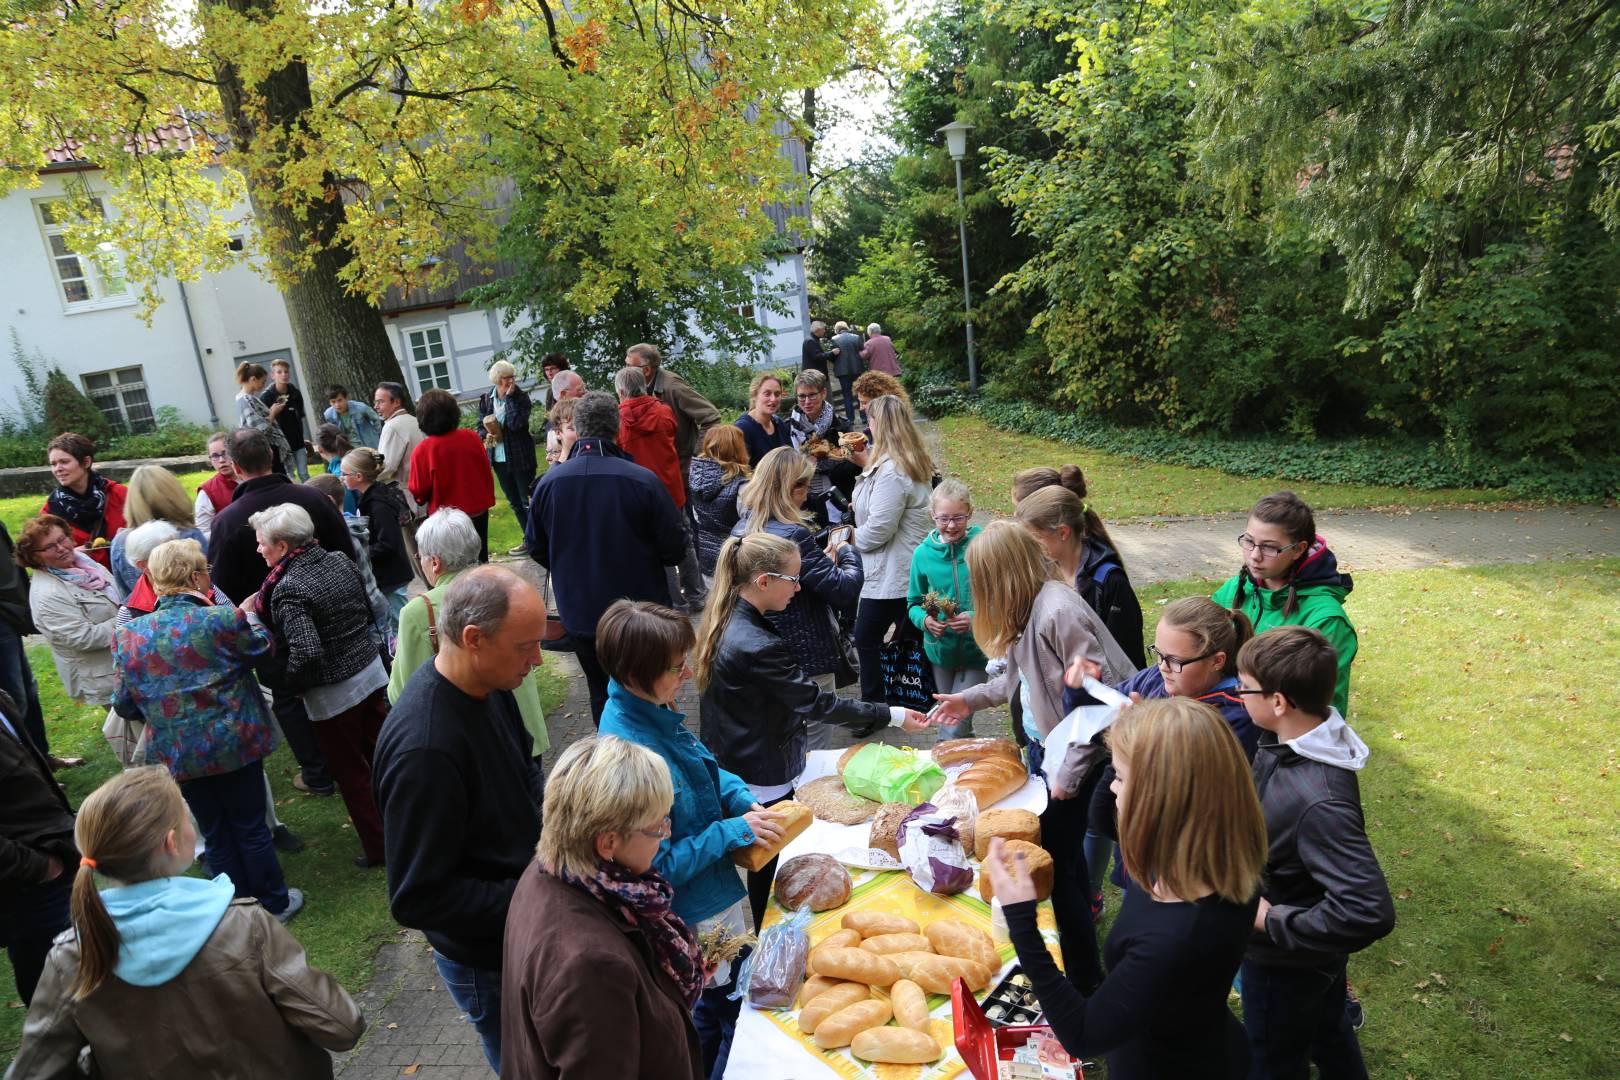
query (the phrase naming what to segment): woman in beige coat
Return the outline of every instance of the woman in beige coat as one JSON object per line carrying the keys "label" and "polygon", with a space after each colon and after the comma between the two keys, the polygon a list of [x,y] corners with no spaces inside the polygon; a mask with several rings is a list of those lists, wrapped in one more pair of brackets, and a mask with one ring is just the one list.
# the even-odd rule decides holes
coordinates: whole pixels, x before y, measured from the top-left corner
{"label": "woman in beige coat", "polygon": [[18,565],[31,570],[30,607],[34,625],[49,644],[60,679],[69,697],[84,703],[106,705],[111,701],[118,677],[111,656],[112,633],[122,597],[110,572],[73,546],[69,523],[50,514],[30,519],[16,540],[15,558]]}

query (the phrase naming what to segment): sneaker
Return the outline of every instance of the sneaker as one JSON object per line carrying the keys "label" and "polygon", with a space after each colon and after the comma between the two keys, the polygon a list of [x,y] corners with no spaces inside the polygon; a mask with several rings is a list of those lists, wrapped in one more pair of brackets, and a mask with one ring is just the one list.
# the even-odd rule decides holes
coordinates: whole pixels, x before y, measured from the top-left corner
{"label": "sneaker", "polygon": [[304,893],[299,888],[288,888],[288,905],[282,912],[273,914],[275,918],[284,925],[290,922],[303,908],[305,901]]}
{"label": "sneaker", "polygon": [[332,796],[335,792],[335,785],[329,783],[323,787],[312,786],[305,780],[304,775],[300,774],[294,777],[292,784],[297,790],[320,797]]}
{"label": "sneaker", "polygon": [[1091,917],[1094,924],[1100,924],[1105,910],[1105,895],[1100,892],[1091,897],[1090,902],[1090,907]]}
{"label": "sneaker", "polygon": [[78,768],[86,764],[86,759],[82,757],[60,757],[54,755],[48,760],[53,771],[59,771]]}
{"label": "sneaker", "polygon": [[305,849],[305,842],[290,830],[286,825],[282,824],[275,827],[272,834],[274,847],[278,852],[290,854],[300,852]]}
{"label": "sneaker", "polygon": [[520,544],[507,550],[507,556],[523,556],[528,554],[528,550],[525,544]]}
{"label": "sneaker", "polygon": [[1352,1029],[1357,1032],[1364,1027],[1366,1020],[1365,1011],[1361,1003],[1354,993],[1348,979],[1346,979],[1346,994],[1345,1015]]}

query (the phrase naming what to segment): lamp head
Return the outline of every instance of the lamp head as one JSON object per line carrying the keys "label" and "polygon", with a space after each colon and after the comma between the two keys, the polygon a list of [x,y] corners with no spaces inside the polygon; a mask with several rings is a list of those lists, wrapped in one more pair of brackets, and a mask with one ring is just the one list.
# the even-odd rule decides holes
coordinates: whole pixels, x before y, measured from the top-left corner
{"label": "lamp head", "polygon": [[973,129],[973,125],[957,120],[938,128],[936,133],[945,135],[946,144],[949,155],[953,160],[962,160],[966,154],[966,143],[967,133]]}

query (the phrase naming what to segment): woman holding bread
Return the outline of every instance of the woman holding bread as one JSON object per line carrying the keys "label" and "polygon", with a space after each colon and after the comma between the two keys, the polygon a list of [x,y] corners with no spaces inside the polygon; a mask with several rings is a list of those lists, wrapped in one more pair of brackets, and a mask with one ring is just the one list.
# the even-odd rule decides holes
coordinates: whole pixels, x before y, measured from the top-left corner
{"label": "woman holding bread", "polygon": [[[746,894],[730,853],[757,843],[772,844],[783,838],[782,826],[774,814],[762,807],[742,779],[719,766],[713,755],[684,725],[684,715],[674,709],[677,694],[691,673],[687,660],[696,640],[689,620],[679,612],[650,602],[618,600],[605,611],[597,627],[597,656],[609,677],[608,700],[599,725],[599,735],[626,739],[658,754],[676,781],[667,837],[659,847],[652,865],[674,888],[673,911],[701,934],[719,926],[739,937],[747,933]],[[692,1017],[701,1041],[704,1076],[723,1076],[740,1002],[726,999],[736,980],[729,961],[712,973]]]}
{"label": "woman holding bread", "polygon": [[1111,1080],[1192,1076],[1241,1080],[1249,1074],[1245,1033],[1225,1004],[1251,932],[1267,850],[1265,825],[1247,761],[1235,736],[1215,709],[1184,697],[1140,703],[1127,710],[1105,735],[1115,763],[1121,846],[1131,879],[1151,885],[1129,890],[1107,940],[1108,977],[1093,989],[1080,985],[1056,969],[1036,927],[1036,892],[1021,855],[1008,856],[1008,845],[994,839],[983,867],[1002,903],[1017,956],[1039,999],[1046,1020],[1069,1053],[1083,1057],[1105,1055]]}
{"label": "woman holding bread", "polygon": [[560,756],[547,782],[538,854],[519,880],[508,911],[502,970],[502,1074],[527,1080],[703,1079],[701,1056],[691,1014],[705,981],[704,962],[696,934],[673,909],[673,888],[653,864],[669,832],[674,789],[669,770],[656,753],[621,739],[594,735],[572,745]]}
{"label": "woman holding bread", "polygon": [[972,712],[1020,699],[1031,772],[1044,775],[1051,798],[1041,820],[1043,843],[1056,865],[1052,902],[1062,942],[1065,968],[1088,988],[1101,979],[1083,848],[1090,794],[1100,775],[1104,752],[1099,746],[1072,746],[1062,761],[1045,761],[1042,741],[1063,717],[1064,671],[1074,659],[1097,663],[1107,683],[1122,681],[1135,669],[1094,611],[1064,582],[1035,539],[1012,520],[989,523],[968,546],[967,560],[976,609],[970,629],[985,656],[1007,658],[1003,674],[957,693],[939,694],[941,723],[958,723]]}
{"label": "woman holding bread", "polygon": [[[765,807],[788,797],[805,765],[808,721],[827,721],[869,732],[887,723],[913,731],[924,729],[928,721],[915,711],[840,698],[805,676],[784,640],[765,615],[785,610],[799,590],[801,559],[798,544],[765,532],[730,538],[720,550],[715,579],[698,631],[692,666],[700,691],[701,739],[714,753],[719,765],[740,777]],[[775,860],[747,877],[754,926],[760,925],[776,866]]]}

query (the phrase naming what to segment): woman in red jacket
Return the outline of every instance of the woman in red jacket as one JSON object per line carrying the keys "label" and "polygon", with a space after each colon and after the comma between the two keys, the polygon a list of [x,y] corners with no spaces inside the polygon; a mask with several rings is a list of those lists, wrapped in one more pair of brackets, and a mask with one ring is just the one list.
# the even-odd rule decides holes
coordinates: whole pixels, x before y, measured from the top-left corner
{"label": "woman in red jacket", "polygon": [[460,427],[461,412],[455,397],[443,389],[432,389],[417,400],[417,421],[425,439],[412,451],[408,485],[411,496],[431,514],[446,506],[460,509],[471,518],[483,543],[479,562],[488,562],[488,514],[495,501],[493,476],[482,439],[472,430]]}
{"label": "woman in red jacket", "polygon": [[68,432],[54,437],[47,445],[48,462],[57,483],[40,512],[64,519],[70,526],[73,545],[84,548],[90,557],[104,567],[109,567],[109,548],[112,537],[125,526],[124,509],[127,492],[125,486],[93,472],[94,443],[84,435]]}
{"label": "woman in red jacket", "polygon": [[670,407],[648,393],[641,368],[626,366],[615,376],[615,389],[620,400],[621,425],[618,445],[636,463],[654,473],[669,492],[678,510],[685,506],[686,496],[675,442],[676,420]]}

